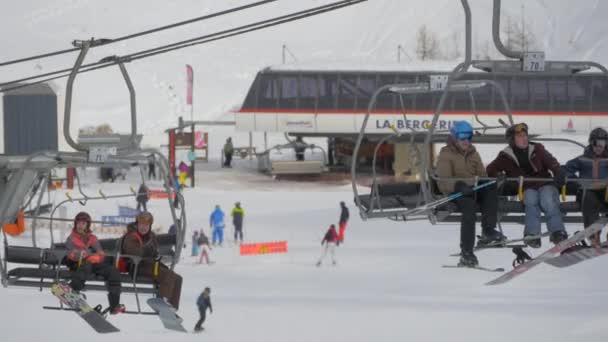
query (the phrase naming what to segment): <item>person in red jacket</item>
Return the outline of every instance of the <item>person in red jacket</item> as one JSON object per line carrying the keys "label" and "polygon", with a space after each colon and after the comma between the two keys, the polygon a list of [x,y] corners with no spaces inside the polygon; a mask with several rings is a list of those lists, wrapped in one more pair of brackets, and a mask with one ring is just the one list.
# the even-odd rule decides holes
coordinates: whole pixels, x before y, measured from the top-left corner
{"label": "person in red jacket", "polygon": [[90,232],[91,218],[89,214],[85,212],[80,212],[75,217],[73,230],[66,242],[66,247],[68,251],[66,258],[65,263],[72,272],[71,276],[72,280],[70,286],[74,291],[79,292],[85,287],[86,280],[93,274],[102,276],[106,282],[109,306],[108,311],[112,314],[120,313],[125,311],[125,306],[120,303],[121,285],[120,274],[114,266],[104,263],[105,254],[96,236]]}
{"label": "person in red jacket", "polygon": [[336,247],[339,243],[338,233],[336,232],[336,228],[333,223],[329,228],[324,237],[321,243],[324,248],[321,256],[316,265],[321,267],[322,262],[328,253],[329,252],[332,258],[332,264],[336,266],[336,262],[335,253]]}

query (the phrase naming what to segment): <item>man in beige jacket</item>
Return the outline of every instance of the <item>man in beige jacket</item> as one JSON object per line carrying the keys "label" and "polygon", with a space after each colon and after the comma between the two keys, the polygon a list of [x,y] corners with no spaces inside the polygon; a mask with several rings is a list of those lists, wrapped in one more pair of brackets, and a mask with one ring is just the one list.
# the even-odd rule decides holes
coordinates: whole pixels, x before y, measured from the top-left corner
{"label": "man in beige jacket", "polygon": [[[497,194],[495,185],[486,187],[476,192],[473,190],[474,176],[483,177],[487,175],[480,156],[471,142],[473,135],[472,125],[465,121],[456,121],[451,128],[446,147],[442,148],[438,156],[436,168],[440,179],[438,185],[440,190],[446,195],[456,192],[460,192],[464,195],[454,200],[462,215],[460,237],[461,256],[459,266],[474,267],[478,265],[478,261],[473,252],[475,241],[475,229],[477,206],[481,208],[482,224],[482,243],[488,243],[505,240],[504,235],[495,229],[497,220]],[[450,180],[445,178],[468,178],[471,180]]]}

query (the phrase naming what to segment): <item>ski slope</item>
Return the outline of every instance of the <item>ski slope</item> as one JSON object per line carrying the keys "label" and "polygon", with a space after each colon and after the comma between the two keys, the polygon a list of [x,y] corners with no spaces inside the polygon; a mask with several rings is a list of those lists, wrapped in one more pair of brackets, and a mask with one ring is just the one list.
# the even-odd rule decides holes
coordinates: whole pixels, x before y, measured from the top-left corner
{"label": "ski slope", "polygon": [[[208,229],[208,215],[216,203],[228,211],[236,200],[241,201],[246,212],[245,239],[254,242],[288,240],[288,254],[240,257],[236,247],[229,245],[212,249],[213,266],[199,265],[189,255],[190,241],[177,270],[184,278],[180,315],[185,319],[184,325],[191,331],[198,317],[195,300],[204,287],[211,286],[214,313],[208,316],[202,336],[165,331],[156,316],[113,315],[109,320],[122,331],[110,337],[96,334],[73,313],[42,310],[40,306],[57,304],[48,290],[14,288],[0,289],[0,324],[2,340],[104,341],[108,339],[155,342],[208,340],[213,341],[391,341],[400,340],[451,341],[569,341],[573,340],[604,341],[605,335],[606,309],[605,264],[607,259],[597,258],[568,269],[559,269],[544,265],[503,286],[489,287],[482,285],[498,274],[472,270],[444,269],[440,265],[457,263],[457,259],[447,255],[458,250],[458,226],[453,224],[433,226],[425,222],[398,223],[386,220],[362,222],[352,204],[350,185],[335,183],[318,184],[278,181],[251,172],[249,162],[237,160],[235,169],[226,170],[210,164],[199,167],[199,188],[185,190],[189,229]],[[313,266],[321,252],[320,240],[328,225],[337,221],[340,200],[346,201],[351,209],[351,217],[345,243],[337,249],[338,266],[330,266],[328,262],[320,268]],[[509,268],[513,257],[509,250],[491,250],[477,253],[482,266]],[[88,184],[83,191],[90,192],[102,187],[107,194],[127,191],[128,184],[137,185],[136,174],[131,174],[124,184]],[[166,231],[169,220],[166,202],[152,199],[150,210],[156,214],[156,225]],[[95,216],[114,213],[117,205],[127,203],[99,201],[86,207]],[[105,293],[88,293],[89,302],[106,304]],[[522,232],[521,226],[506,226],[507,235],[518,238]],[[134,297],[125,294],[122,301],[131,309],[135,308]],[[68,216],[83,209],[79,204],[69,208]],[[15,243],[29,244],[28,236],[24,236]],[[582,227],[569,226],[570,233]]]}

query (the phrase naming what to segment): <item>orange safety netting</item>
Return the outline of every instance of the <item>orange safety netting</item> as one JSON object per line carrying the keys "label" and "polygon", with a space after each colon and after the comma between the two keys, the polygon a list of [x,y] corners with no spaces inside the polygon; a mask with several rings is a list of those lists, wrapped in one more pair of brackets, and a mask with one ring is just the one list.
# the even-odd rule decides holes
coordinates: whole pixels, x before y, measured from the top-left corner
{"label": "orange safety netting", "polygon": [[249,255],[254,255],[276,253],[287,253],[288,248],[287,247],[287,241],[280,241],[276,242],[259,243],[241,244],[240,247],[240,256]]}

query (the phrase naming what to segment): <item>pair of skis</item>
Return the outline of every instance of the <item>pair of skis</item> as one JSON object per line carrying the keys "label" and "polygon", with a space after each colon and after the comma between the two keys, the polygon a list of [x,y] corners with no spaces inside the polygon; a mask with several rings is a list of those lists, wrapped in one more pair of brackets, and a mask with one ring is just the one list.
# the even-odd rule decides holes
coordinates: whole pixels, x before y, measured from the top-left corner
{"label": "pair of skis", "polygon": [[[52,294],[56,296],[62,303],[74,311],[88,324],[98,333],[112,333],[121,331],[118,328],[106,320],[105,317],[88,304],[85,298],[81,294],[75,293],[68,284],[62,283],[57,283],[52,285],[51,290]],[[182,319],[174,313],[174,309],[161,298],[150,298],[147,302],[152,309],[157,312],[161,321],[166,329],[182,332],[188,332],[182,325]]]}

